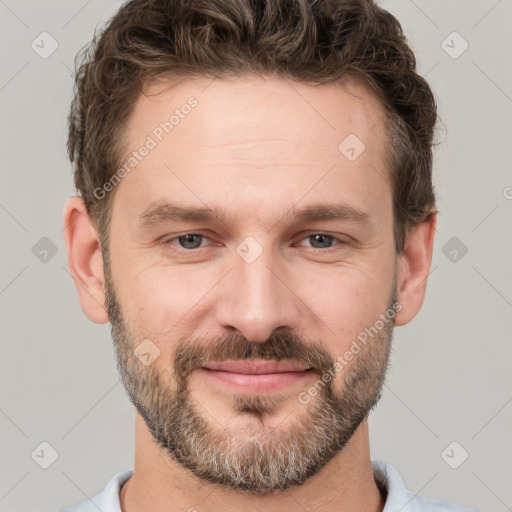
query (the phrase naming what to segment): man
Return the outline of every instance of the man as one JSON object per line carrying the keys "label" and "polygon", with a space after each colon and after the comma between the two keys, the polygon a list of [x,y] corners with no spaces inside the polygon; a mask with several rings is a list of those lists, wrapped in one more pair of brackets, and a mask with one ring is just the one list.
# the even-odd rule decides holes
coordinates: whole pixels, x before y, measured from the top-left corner
{"label": "man", "polygon": [[429,85],[415,72],[415,60],[396,19],[370,1],[250,0],[134,0],[123,5],[94,44],[77,72],[75,97],[70,114],[68,147],[80,196],[70,199],[63,213],[69,264],[84,312],[92,322],[111,323],[119,373],[137,413],[135,466],[114,476],[98,496],[66,511],[167,512],[174,511],[303,510],[367,512],[470,510],[456,505],[427,500],[408,491],[396,470],[388,463],[370,460],[367,416],[381,397],[394,326],[408,324],[423,304],[437,220],[432,182],[432,145],[437,109]]}

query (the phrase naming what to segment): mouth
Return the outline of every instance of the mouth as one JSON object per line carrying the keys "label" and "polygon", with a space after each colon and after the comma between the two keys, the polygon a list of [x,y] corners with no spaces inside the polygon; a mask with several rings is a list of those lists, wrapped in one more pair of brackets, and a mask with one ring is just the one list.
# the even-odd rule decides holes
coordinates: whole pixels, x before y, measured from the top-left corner
{"label": "mouth", "polygon": [[281,361],[271,361],[260,359],[255,359],[253,360],[231,360],[220,362],[207,363],[203,368],[216,371],[224,371],[234,373],[252,375],[256,375],[277,373],[296,372],[306,371],[313,368],[306,366],[291,362]]}
{"label": "mouth", "polygon": [[273,392],[294,385],[310,378],[314,368],[292,362],[260,360],[249,360],[235,361],[231,360],[222,362],[210,363],[197,369],[211,382],[228,387],[232,390],[244,393],[263,392]]}

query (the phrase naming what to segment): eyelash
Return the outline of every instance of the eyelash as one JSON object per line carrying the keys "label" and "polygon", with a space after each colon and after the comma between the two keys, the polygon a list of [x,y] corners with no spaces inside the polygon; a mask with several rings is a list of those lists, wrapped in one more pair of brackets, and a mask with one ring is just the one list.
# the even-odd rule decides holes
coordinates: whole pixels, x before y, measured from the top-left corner
{"label": "eyelash", "polygon": [[[322,235],[330,238],[334,241],[338,242],[338,246],[342,246],[347,244],[348,242],[339,238],[334,236],[327,233],[319,232],[313,232],[300,239],[301,241],[312,237],[316,235]],[[179,238],[183,238],[189,235],[201,236],[204,239],[209,239],[209,237],[202,233],[193,232],[189,232],[184,234],[173,237],[164,241],[163,243],[165,246],[169,246],[173,245],[173,242],[178,240]],[[194,252],[204,248],[206,247],[204,246],[192,249],[188,249],[178,246],[178,251],[187,252]],[[324,248],[311,248],[323,252],[328,252],[336,249],[336,246],[332,247]]]}

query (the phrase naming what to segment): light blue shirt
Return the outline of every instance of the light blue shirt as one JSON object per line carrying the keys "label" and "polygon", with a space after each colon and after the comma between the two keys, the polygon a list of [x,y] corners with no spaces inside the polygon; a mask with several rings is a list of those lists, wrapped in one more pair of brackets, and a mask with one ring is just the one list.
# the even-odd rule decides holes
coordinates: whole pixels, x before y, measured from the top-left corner
{"label": "light blue shirt", "polygon": [[[387,498],[383,512],[480,512],[480,511],[450,503],[427,499],[412,492],[408,491],[399,473],[391,464],[381,461],[372,461],[373,472],[376,482],[383,488],[387,489]],[[115,475],[101,492],[90,500],[85,501],[80,504],[60,510],[59,512],[104,512],[121,512],[119,493],[123,484],[131,477],[134,469],[127,469]]]}

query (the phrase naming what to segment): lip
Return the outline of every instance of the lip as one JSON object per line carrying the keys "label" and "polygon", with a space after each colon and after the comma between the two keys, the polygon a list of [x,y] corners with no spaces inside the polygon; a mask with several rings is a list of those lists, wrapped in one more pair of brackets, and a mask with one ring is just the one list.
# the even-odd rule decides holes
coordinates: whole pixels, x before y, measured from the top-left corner
{"label": "lip", "polygon": [[283,361],[271,361],[260,359],[256,359],[252,360],[231,360],[220,362],[214,362],[206,364],[204,368],[211,370],[217,370],[234,373],[252,375],[293,372],[301,372],[309,369],[310,367],[291,362]]}
{"label": "lip", "polygon": [[217,363],[210,363],[198,369],[206,379],[214,383],[226,386],[232,391],[249,394],[256,392],[274,392],[303,382],[312,377],[312,369],[294,363],[259,360],[246,361],[228,361]]}

